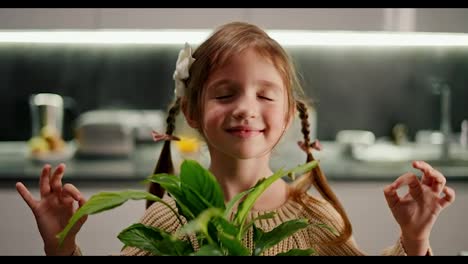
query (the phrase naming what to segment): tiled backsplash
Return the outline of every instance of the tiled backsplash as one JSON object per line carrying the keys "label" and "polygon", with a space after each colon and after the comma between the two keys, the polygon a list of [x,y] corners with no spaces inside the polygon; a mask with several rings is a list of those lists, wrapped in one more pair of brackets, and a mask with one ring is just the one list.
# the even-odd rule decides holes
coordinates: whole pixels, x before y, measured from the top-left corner
{"label": "tiled backsplash", "polygon": [[[317,132],[320,139],[333,139],[338,131],[344,129],[364,129],[373,131],[378,136],[390,136],[392,127],[397,123],[406,124],[412,137],[418,129],[438,129],[440,110],[440,98],[431,91],[429,79],[433,77],[440,78],[449,84],[452,89],[452,129],[459,132],[461,120],[468,118],[468,48],[366,47],[309,47],[304,48],[288,48],[302,77],[305,92],[315,103],[317,110]],[[78,113],[97,108],[165,109],[173,97],[173,84],[172,77],[179,46],[126,45],[122,46],[56,44],[52,45],[14,44],[1,44],[0,49],[0,102],[2,121],[0,127],[0,140],[29,140],[31,127],[28,98],[31,93],[51,92],[74,98],[78,108],[66,112],[64,137],[71,138],[73,121]]]}

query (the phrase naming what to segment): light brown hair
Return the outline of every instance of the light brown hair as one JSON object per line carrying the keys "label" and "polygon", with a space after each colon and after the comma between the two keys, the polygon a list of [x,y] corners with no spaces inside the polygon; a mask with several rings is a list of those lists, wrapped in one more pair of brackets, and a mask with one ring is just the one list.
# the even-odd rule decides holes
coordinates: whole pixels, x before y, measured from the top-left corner
{"label": "light brown hair", "polygon": [[[310,145],[311,141],[307,109],[305,98],[292,61],[281,45],[268,36],[266,32],[254,25],[242,22],[232,22],[219,27],[208,39],[199,46],[193,54],[194,61],[189,71],[189,77],[185,82],[186,88],[184,92],[184,98],[176,98],[175,102],[171,105],[168,112],[166,133],[172,136],[176,116],[182,107],[190,109],[189,118],[200,122],[203,116],[203,93],[208,76],[218,67],[222,65],[231,57],[249,48],[253,48],[259,54],[272,62],[282,77],[287,94],[288,102],[288,110],[285,118],[290,118],[296,107],[301,120],[302,132],[305,144]],[[324,199],[331,203],[343,218],[345,225],[344,229],[333,243],[340,243],[347,240],[351,236],[352,228],[345,210],[336,196],[331,189],[319,166],[295,182],[292,194],[294,199],[300,201],[299,195],[314,185]],[[170,141],[165,141],[155,169],[153,173],[175,173],[171,157]],[[149,191],[161,198],[165,191],[157,184],[151,183]],[[306,152],[306,162],[315,160],[309,147]],[[153,202],[147,201],[148,208]]]}

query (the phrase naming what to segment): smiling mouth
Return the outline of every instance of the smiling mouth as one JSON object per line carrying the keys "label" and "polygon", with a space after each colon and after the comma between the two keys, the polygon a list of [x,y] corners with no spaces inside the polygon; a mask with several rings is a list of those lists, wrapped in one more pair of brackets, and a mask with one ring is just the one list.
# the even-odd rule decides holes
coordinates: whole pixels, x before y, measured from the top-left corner
{"label": "smiling mouth", "polygon": [[264,130],[253,129],[245,128],[233,128],[229,129],[226,129],[227,132],[232,135],[236,137],[243,138],[249,138],[254,137],[264,132]]}

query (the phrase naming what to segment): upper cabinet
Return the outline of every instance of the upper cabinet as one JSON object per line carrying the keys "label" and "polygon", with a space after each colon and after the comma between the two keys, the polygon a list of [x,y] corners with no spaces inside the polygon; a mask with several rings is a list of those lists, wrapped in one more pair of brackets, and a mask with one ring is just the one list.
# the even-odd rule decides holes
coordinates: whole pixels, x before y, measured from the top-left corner
{"label": "upper cabinet", "polygon": [[267,29],[337,30],[378,31],[415,31],[438,32],[468,32],[468,9],[440,8],[1,8],[0,13],[0,29],[193,29],[212,29],[222,24],[232,21],[244,21],[253,23]]}
{"label": "upper cabinet", "polygon": [[230,21],[246,21],[246,9],[208,8],[128,8],[104,8],[99,10],[100,21],[98,27],[105,29],[117,28],[120,29],[160,29],[164,28],[173,29],[188,29],[195,28],[210,29]]}
{"label": "upper cabinet", "polygon": [[0,8],[0,29],[18,29],[20,30],[27,29],[95,29],[98,22],[98,9],[90,8]]}
{"label": "upper cabinet", "polygon": [[248,15],[248,19],[253,23],[268,29],[292,29],[315,30],[363,30],[372,31],[383,30],[384,16],[384,9],[380,8],[365,8],[361,9],[357,8],[301,8],[253,8],[247,9]]}
{"label": "upper cabinet", "polygon": [[468,8],[420,8],[416,9],[415,24],[415,31],[432,32],[461,32],[468,33]]}

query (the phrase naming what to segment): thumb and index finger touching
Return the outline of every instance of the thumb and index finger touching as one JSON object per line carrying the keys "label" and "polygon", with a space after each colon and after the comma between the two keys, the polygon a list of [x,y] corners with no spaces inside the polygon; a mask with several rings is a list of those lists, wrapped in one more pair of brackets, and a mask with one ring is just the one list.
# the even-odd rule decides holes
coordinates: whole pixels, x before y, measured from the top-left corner
{"label": "thumb and index finger touching", "polygon": [[444,193],[444,197],[441,198],[440,203],[442,207],[446,207],[455,200],[455,193],[452,188],[445,186],[446,182],[446,178],[438,171],[433,168],[427,163],[423,161],[415,161],[411,163],[414,168],[419,170],[423,173],[420,181],[415,173],[406,173],[399,177],[391,184],[384,188],[384,193],[387,201],[390,207],[392,207],[401,200],[397,193],[398,188],[404,185],[408,185],[410,195],[415,199],[420,198],[423,190],[421,186],[425,185],[432,188],[430,189],[437,194]]}
{"label": "thumb and index finger touching", "polygon": [[405,173],[399,177],[392,183],[384,188],[384,194],[388,204],[390,208],[393,208],[401,199],[398,194],[397,191],[401,186],[408,185],[409,192],[411,196],[415,199],[420,199],[422,192],[422,187],[420,182],[417,176],[413,173]]}
{"label": "thumb and index finger touching", "polygon": [[[40,195],[41,199],[54,192],[61,196],[66,197],[71,197],[75,200],[79,202],[80,206],[86,202],[86,199],[84,198],[76,187],[70,184],[65,184],[62,188],[62,179],[64,175],[65,169],[65,164],[62,163],[57,166],[55,170],[52,175],[52,169],[51,165],[47,164],[43,166],[39,180],[39,187]],[[36,200],[28,189],[22,182],[17,182],[16,187],[17,191],[30,208],[34,211],[40,201]]]}

